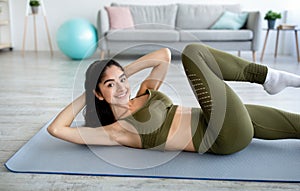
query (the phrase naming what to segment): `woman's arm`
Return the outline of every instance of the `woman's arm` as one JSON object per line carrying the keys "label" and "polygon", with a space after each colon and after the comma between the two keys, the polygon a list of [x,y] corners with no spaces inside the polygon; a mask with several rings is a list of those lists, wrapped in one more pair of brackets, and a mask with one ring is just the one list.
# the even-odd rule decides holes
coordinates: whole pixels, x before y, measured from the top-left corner
{"label": "woman's arm", "polygon": [[116,123],[108,126],[96,128],[84,127],[74,128],[76,127],[70,127],[74,119],[78,113],[82,110],[85,105],[85,93],[84,93],[63,109],[52,122],[47,129],[49,133],[55,137],[59,138],[66,141],[79,144],[100,145],[118,145],[118,139],[120,139],[122,132],[119,130],[121,129],[119,123]]}
{"label": "woman's arm", "polygon": [[123,68],[125,68],[125,72],[127,76],[128,77],[144,69],[148,68],[152,68],[152,70],[148,77],[143,81],[137,94],[138,95],[142,95],[147,89],[151,89],[158,90],[163,81],[167,73],[169,66],[170,61],[171,63],[171,53],[169,49],[167,48],[163,48],[156,51],[149,53],[126,66]]}

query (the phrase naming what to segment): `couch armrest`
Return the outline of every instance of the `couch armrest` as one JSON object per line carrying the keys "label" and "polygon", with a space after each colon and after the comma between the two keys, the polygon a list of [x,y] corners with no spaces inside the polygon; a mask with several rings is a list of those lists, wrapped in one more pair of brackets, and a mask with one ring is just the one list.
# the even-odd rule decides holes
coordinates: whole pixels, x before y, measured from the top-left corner
{"label": "couch armrest", "polygon": [[105,33],[109,30],[109,21],[107,11],[103,9],[101,9],[98,11],[97,18],[97,29],[98,41],[98,45],[100,49],[106,49]]}
{"label": "couch armrest", "polygon": [[253,35],[252,50],[255,51],[259,50],[260,46],[261,33],[262,31],[261,26],[261,15],[259,11],[255,12],[248,12],[248,19],[246,24],[246,28],[251,30],[253,31]]}

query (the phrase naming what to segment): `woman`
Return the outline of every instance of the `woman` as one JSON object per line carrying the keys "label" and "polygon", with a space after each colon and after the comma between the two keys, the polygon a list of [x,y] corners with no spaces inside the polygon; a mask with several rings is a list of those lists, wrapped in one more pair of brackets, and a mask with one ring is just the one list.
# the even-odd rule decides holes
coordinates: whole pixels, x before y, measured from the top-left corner
{"label": "woman", "polygon": [[[261,84],[268,93],[274,94],[289,86],[300,87],[300,77],[292,74],[271,69],[265,66],[252,63],[224,52],[199,44],[191,44],[186,47],[182,54],[182,62],[192,89],[197,98],[201,108],[190,108],[174,105],[166,95],[158,91],[167,73],[171,58],[170,50],[164,48],[146,55],[123,68],[113,60],[103,61],[97,61],[90,66],[86,73],[85,92],[65,108],[48,127],[49,134],[61,139],[78,144],[97,145],[122,145],[137,148],[165,150],[180,150],[196,152],[208,152],[218,154],[230,154],[240,151],[248,145],[253,137],[265,139],[300,138],[300,115],[290,113],[268,107],[251,105],[244,105],[234,91],[222,80],[246,81]],[[135,98],[130,99],[131,93],[128,78],[134,74],[147,68],[152,68],[150,74],[141,84]],[[75,117],[86,105],[85,112],[86,127],[69,128]]]}

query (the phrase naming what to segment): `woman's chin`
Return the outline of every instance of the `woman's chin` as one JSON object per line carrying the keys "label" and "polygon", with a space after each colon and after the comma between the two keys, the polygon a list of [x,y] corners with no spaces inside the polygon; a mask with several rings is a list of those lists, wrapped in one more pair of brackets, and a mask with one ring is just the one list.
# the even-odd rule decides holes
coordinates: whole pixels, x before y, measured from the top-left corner
{"label": "woman's chin", "polygon": [[116,99],[114,101],[118,104],[123,104],[121,105],[125,104],[128,104],[129,100],[129,96],[127,95],[125,96],[114,98]]}

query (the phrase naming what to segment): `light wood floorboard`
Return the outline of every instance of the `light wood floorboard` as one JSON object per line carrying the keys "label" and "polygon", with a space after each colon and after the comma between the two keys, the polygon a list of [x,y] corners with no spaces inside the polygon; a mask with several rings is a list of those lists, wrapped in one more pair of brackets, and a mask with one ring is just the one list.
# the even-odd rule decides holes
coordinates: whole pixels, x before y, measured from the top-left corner
{"label": "light wood floorboard", "polygon": [[[0,85],[0,190],[87,190],[158,190],[203,190],[210,191],[215,190],[219,191],[232,190],[270,190],[274,191],[281,190],[300,190],[300,184],[292,183],[229,181],[165,179],[137,178],[83,176],[67,175],[37,174],[22,174],[9,172],[4,166],[5,162],[23,145],[33,136],[37,133],[44,124],[56,114],[77,95],[83,90],[84,70],[90,62],[96,59],[95,57],[88,59],[83,62],[70,60],[56,51],[53,58],[49,52],[40,52],[37,54],[33,52],[26,52],[24,58],[19,51],[10,52],[2,51],[0,54]],[[266,94],[260,86],[248,83],[234,83],[230,82],[229,85],[232,86],[241,97],[245,103],[252,103],[270,105],[295,112],[300,112],[300,90],[289,88],[275,96],[270,96]],[[176,103],[183,103],[188,106],[194,106],[196,103],[186,82],[182,78],[183,72],[179,63],[179,57],[175,58],[163,90],[169,91]],[[300,66],[296,61],[295,57],[278,56],[277,60],[273,59],[272,55],[265,55],[265,61],[263,64],[276,68],[300,74]],[[123,64],[130,62],[132,58],[120,57],[119,61]],[[246,59],[251,60],[251,53],[241,55]],[[131,81],[133,84],[137,84],[139,75]]]}

